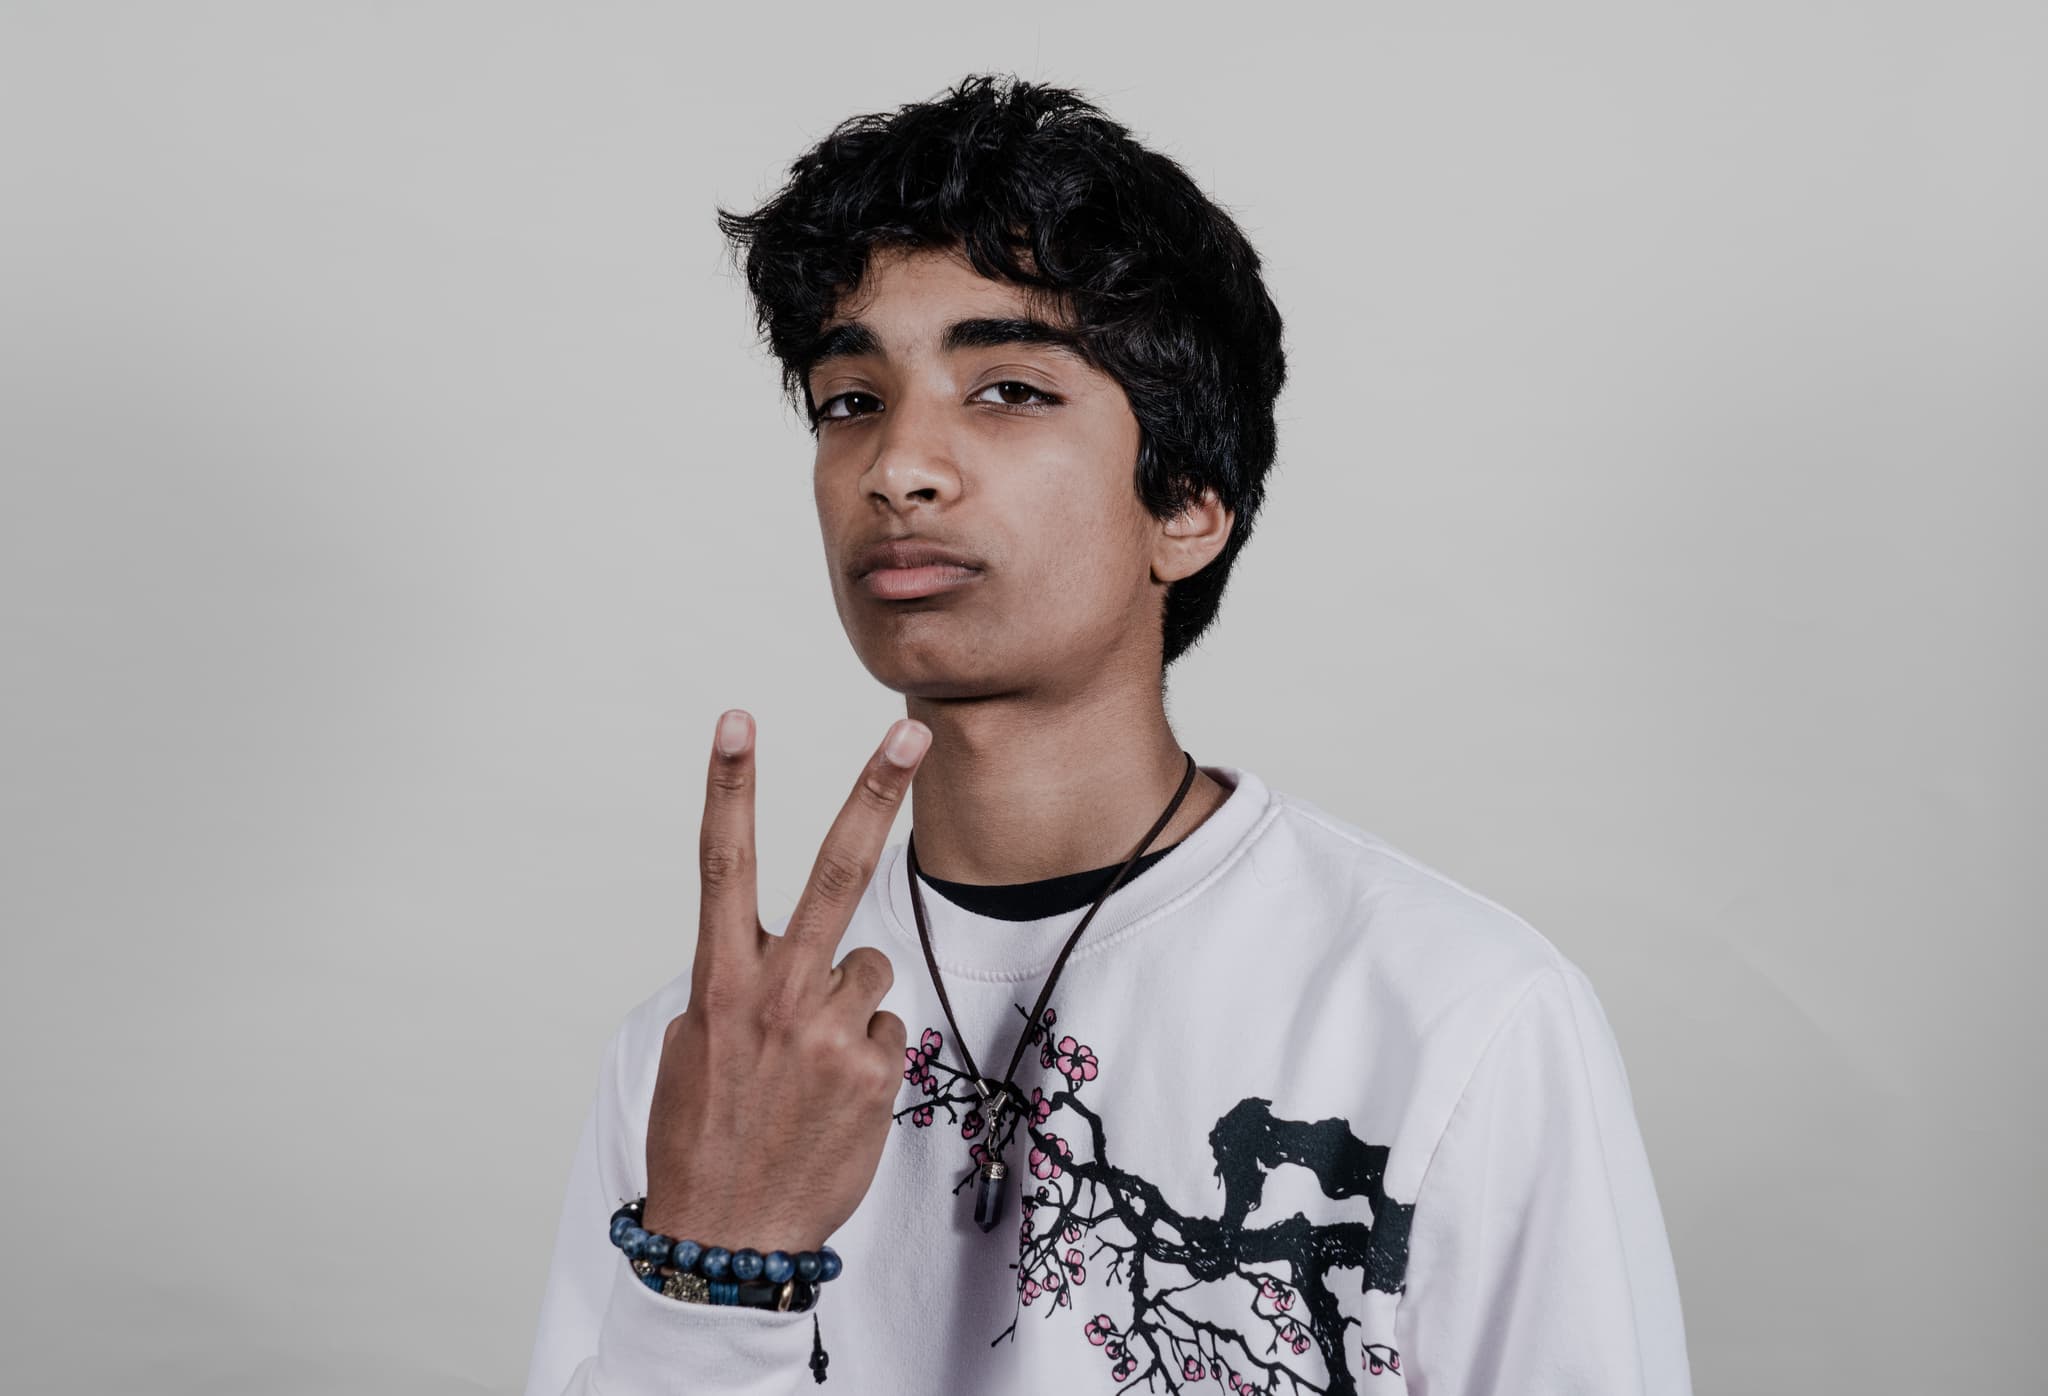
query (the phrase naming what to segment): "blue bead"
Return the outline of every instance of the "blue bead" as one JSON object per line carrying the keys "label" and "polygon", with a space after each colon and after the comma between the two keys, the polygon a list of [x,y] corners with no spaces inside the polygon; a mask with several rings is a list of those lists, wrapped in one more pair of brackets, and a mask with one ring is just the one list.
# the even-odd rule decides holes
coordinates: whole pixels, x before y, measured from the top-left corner
{"label": "blue bead", "polygon": [[725,1248],[713,1246],[703,1252],[698,1264],[698,1272],[708,1279],[723,1280],[729,1275],[732,1253]]}
{"label": "blue bead", "polygon": [[684,1273],[694,1273],[705,1250],[698,1242],[685,1239],[676,1241],[672,1249],[671,1262],[676,1269]]}
{"label": "blue bead", "polygon": [[651,1272],[640,1277],[643,1284],[651,1290],[659,1291],[663,1284],[663,1278],[657,1273]]}
{"label": "blue bead", "polygon": [[640,1258],[658,1266],[667,1264],[670,1257],[671,1239],[658,1233],[648,1233],[647,1238],[642,1244]]}
{"label": "blue bead", "polygon": [[708,1285],[710,1301],[715,1304],[726,1305],[736,1305],[738,1301],[739,1286],[737,1282],[726,1280],[714,1280]]}
{"label": "blue bead", "polygon": [[628,1256],[635,1256],[639,1246],[647,1234],[642,1228],[635,1224],[627,1228],[617,1243]]}
{"label": "blue bead", "polygon": [[631,1216],[618,1216],[613,1219],[609,1228],[609,1234],[611,1242],[615,1247],[622,1245],[630,1229],[634,1228],[636,1224]]}
{"label": "blue bead", "polygon": [[731,1274],[736,1280],[749,1282],[760,1278],[764,1264],[764,1259],[758,1251],[752,1248],[742,1248],[733,1254],[730,1261]]}
{"label": "blue bead", "polygon": [[781,1284],[790,1279],[797,1269],[789,1254],[777,1249],[764,1257],[763,1277],[771,1283]]}
{"label": "blue bead", "polygon": [[842,1273],[843,1263],[838,1253],[829,1246],[820,1247],[818,1254],[820,1264],[820,1282],[834,1280]]}
{"label": "blue bead", "polygon": [[810,1251],[799,1251],[794,1258],[793,1267],[796,1276],[808,1282],[814,1282],[818,1280],[822,1270],[822,1261],[817,1253]]}

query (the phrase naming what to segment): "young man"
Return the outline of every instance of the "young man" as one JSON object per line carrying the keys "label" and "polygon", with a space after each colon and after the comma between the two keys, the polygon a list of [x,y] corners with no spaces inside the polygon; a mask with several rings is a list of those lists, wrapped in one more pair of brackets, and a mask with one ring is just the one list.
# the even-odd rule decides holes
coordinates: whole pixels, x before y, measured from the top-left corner
{"label": "young man", "polygon": [[[977,75],[932,102],[847,122],[794,165],[788,186],[754,215],[720,214],[745,263],[763,329],[816,430],[815,494],[836,605],[861,662],[908,707],[854,783],[793,913],[764,930],[755,904],[753,721],[726,713],[709,756],[695,964],[632,1011],[610,1042],[573,1162],[527,1393],[791,1393],[828,1379],[858,1393],[1160,1391],[1686,1394],[1689,1381],[1673,1266],[1617,1046],[1587,978],[1526,922],[1373,836],[1230,765],[1195,765],[1164,717],[1162,674],[1208,626],[1261,503],[1283,370],[1280,322],[1243,235],[1177,168],[1071,92]],[[910,838],[884,846],[915,775]]]}

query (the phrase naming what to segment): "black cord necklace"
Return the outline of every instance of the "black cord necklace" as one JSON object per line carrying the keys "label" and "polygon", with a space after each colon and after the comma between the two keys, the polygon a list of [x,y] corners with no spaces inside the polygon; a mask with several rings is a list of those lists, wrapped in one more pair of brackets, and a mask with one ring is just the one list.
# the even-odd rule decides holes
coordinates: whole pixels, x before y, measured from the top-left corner
{"label": "black cord necklace", "polygon": [[1081,919],[1059,953],[1025,1023],[1005,1074],[999,1082],[982,1076],[956,1020],[933,951],[927,916],[919,885],[920,876],[913,835],[907,845],[908,874],[916,921],[927,966],[967,1075],[989,1116],[988,1159],[980,1167],[975,1206],[975,1221],[986,1232],[996,1227],[1005,1212],[1007,1169],[1002,1157],[1009,1140],[1003,1131],[1004,1111],[1014,1109],[1023,1114],[1024,1098],[1014,1081],[1015,1072],[1067,959],[1090,922],[1172,818],[1193,783],[1198,767],[1192,755],[1183,750],[1187,765],[1179,787],[1162,814]]}

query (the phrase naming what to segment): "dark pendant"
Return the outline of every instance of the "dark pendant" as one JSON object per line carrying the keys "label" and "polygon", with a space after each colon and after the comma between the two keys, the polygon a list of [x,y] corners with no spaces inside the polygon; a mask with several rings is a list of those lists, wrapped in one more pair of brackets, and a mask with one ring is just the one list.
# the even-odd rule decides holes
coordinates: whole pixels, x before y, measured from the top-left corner
{"label": "dark pendant", "polygon": [[1007,1188],[1007,1166],[998,1159],[980,1165],[975,1202],[975,1220],[984,1232],[992,1231],[1004,1217]]}

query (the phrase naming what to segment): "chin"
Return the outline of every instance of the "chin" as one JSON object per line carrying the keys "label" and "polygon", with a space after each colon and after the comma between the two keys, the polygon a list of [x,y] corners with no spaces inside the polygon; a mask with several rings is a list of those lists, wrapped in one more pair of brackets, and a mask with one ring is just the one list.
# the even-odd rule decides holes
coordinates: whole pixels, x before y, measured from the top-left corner
{"label": "chin", "polygon": [[1001,677],[1001,666],[992,662],[985,645],[959,643],[957,637],[909,637],[900,628],[886,638],[873,636],[855,640],[855,649],[864,667],[881,685],[909,697],[933,699],[963,699],[994,695],[1014,688]]}
{"label": "chin", "polygon": [[1005,691],[1008,686],[998,682],[977,667],[904,662],[900,656],[886,656],[878,661],[865,662],[868,671],[882,686],[909,697],[938,700],[982,697]]}

